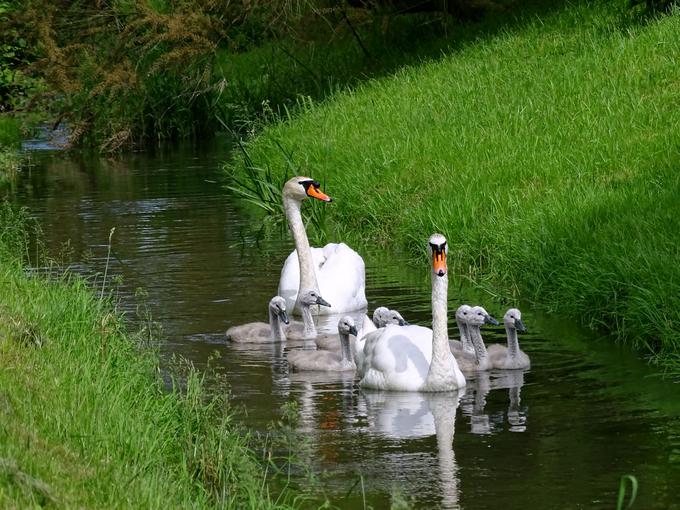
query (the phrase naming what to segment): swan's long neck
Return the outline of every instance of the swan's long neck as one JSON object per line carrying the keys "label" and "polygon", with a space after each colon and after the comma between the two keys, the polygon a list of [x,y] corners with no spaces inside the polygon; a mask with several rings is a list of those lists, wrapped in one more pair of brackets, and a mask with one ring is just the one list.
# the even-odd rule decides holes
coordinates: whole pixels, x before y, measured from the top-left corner
{"label": "swan's long neck", "polygon": [[479,326],[472,326],[468,325],[468,330],[474,349],[475,353],[476,361],[478,365],[482,364],[488,357],[488,354],[481,335],[481,331]]}
{"label": "swan's long neck", "polygon": [[349,334],[343,332],[339,332],[340,341],[341,345],[341,364],[345,365],[353,363],[353,356],[351,350],[350,343]]}
{"label": "swan's long neck", "polygon": [[517,331],[515,328],[510,328],[506,325],[508,355],[513,358],[517,356],[519,351],[519,347]]}
{"label": "swan's long neck", "polygon": [[464,351],[468,351],[472,350],[472,345],[469,338],[467,324],[463,323],[460,319],[456,318],[456,322],[460,333],[460,339],[462,348]]}
{"label": "swan's long neck", "polygon": [[283,329],[283,325],[277,313],[276,314],[271,308],[269,311],[269,320],[271,340],[274,342],[282,342],[285,338],[284,330]]}
{"label": "swan's long neck", "polygon": [[435,383],[446,379],[451,370],[451,364],[452,355],[448,343],[447,312],[447,299],[448,275],[440,276],[433,273],[432,278],[432,311],[433,317],[432,328],[433,332],[432,343],[432,357],[426,383]]}
{"label": "swan's long neck", "polygon": [[300,295],[304,292],[310,290],[319,291],[317,280],[313,265],[313,261],[309,242],[302,219],[301,212],[301,202],[284,195],[283,202],[285,212],[289,227],[293,236],[295,246],[299,260],[300,278],[298,293],[298,304]]}
{"label": "swan's long neck", "polygon": [[303,320],[303,338],[315,338],[317,334],[312,314],[310,305],[302,305],[301,313]]}

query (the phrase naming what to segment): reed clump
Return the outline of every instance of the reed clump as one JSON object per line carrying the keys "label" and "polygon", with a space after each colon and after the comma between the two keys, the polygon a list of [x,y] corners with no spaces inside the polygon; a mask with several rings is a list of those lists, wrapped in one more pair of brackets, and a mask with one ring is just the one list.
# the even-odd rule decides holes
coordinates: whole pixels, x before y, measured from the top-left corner
{"label": "reed clump", "polygon": [[[246,145],[251,160],[276,178],[288,171],[290,161],[324,183],[336,200],[328,208],[328,220],[348,238],[406,248],[419,255],[423,236],[438,230],[449,239],[451,258],[462,272],[494,278],[499,289],[520,289],[524,297],[549,310],[570,315],[594,327],[604,327],[643,352],[671,363],[680,349],[680,297],[677,292],[680,270],[677,265],[680,216],[677,131],[680,126],[679,10],[643,21],[621,10],[617,1],[575,5],[560,12],[518,20],[513,27],[476,41],[460,28],[461,42],[440,59],[398,71],[392,78],[370,81],[325,103],[309,105],[305,112],[268,128]],[[229,172],[244,175],[242,160],[229,168]]]}

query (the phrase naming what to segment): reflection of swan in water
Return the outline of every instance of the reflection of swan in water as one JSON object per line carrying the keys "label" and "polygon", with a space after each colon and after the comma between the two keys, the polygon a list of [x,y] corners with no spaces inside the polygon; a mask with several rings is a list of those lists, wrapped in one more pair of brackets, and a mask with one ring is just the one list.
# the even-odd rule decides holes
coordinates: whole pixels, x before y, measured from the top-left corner
{"label": "reflection of swan in water", "polygon": [[470,420],[470,431],[474,434],[490,434],[492,431],[492,421],[489,414],[485,409],[487,402],[487,397],[493,386],[492,385],[489,372],[478,372],[468,378],[468,382],[464,393],[461,393],[461,401],[460,406],[462,415]]}
{"label": "reflection of swan in water", "polygon": [[526,421],[527,409],[525,405],[524,409],[520,407],[521,400],[520,395],[521,389],[524,383],[524,370],[505,370],[498,372],[498,377],[491,381],[491,387],[494,389],[508,388],[509,402],[507,416],[510,431],[515,432],[522,432],[526,431]]}
{"label": "reflection of swan in water", "polygon": [[459,485],[458,472],[453,445],[456,412],[459,402],[459,392],[426,393],[414,392],[364,392],[371,430],[390,438],[415,438],[436,435],[440,485],[442,497],[441,508],[452,509],[459,509]]}

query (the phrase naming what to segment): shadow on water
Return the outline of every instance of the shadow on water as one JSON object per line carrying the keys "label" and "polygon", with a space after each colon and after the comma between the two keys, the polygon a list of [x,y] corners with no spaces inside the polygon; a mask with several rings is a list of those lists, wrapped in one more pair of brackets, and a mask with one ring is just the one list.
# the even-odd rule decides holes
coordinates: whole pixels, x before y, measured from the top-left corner
{"label": "shadow on water", "polygon": [[[351,376],[289,372],[286,360],[287,345],[227,345],[223,332],[231,325],[266,318],[266,303],[276,291],[279,270],[293,243],[285,236],[250,243],[253,219],[220,184],[220,164],[228,157],[229,143],[222,140],[214,146],[127,156],[118,160],[73,161],[55,153],[36,157],[36,166],[22,176],[13,200],[29,209],[41,224],[49,252],[56,253],[68,242],[71,266],[86,273],[104,272],[110,229],[116,227],[108,273],[115,280],[121,308],[133,313],[136,305],[135,288],[144,287],[150,312],[163,326],[162,363],[177,353],[204,367],[214,353],[231,386],[234,404],[245,409],[244,421],[253,429],[264,431],[271,422],[281,418],[282,406],[295,401],[300,411],[299,430],[309,441],[307,459],[331,499],[342,508],[389,507],[396,492],[419,508],[497,509],[560,508],[613,508],[620,475],[635,474],[641,487],[636,508],[655,509],[680,508],[674,488],[680,486],[680,401],[677,397],[678,385],[664,379],[625,350],[568,321],[523,307],[523,318],[530,331],[519,338],[523,349],[532,357],[532,370],[480,374],[458,395],[387,394],[361,391]],[[409,322],[428,326],[431,320],[429,270],[391,255],[386,265],[384,254],[356,246],[366,260],[369,309],[383,304],[399,310]],[[452,285],[449,297],[450,310],[462,302],[481,303],[498,318],[505,309],[474,289]],[[486,342],[504,342],[502,328],[483,328]],[[319,325],[331,329],[336,317]],[[450,336],[458,337],[451,320]]]}

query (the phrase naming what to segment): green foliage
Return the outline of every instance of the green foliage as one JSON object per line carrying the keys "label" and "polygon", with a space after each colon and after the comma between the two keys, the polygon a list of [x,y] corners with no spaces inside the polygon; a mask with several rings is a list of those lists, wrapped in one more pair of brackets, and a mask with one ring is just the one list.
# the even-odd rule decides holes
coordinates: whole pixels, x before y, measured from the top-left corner
{"label": "green foliage", "polygon": [[0,148],[7,147],[15,148],[19,146],[21,141],[21,130],[20,123],[15,118],[4,115],[0,115]]}
{"label": "green foliage", "polygon": [[463,27],[456,33],[462,42],[440,61],[405,69],[389,79],[373,80],[324,104],[308,105],[304,113],[268,128],[247,146],[253,164],[267,168],[275,180],[290,170],[289,159],[317,179],[323,179],[335,202],[327,208],[330,222],[346,230],[343,237],[357,241],[403,246],[422,256],[422,239],[437,230],[449,238],[451,265],[462,272],[494,277],[500,288],[522,290],[523,295],[546,309],[568,314],[594,327],[605,327],[648,354],[671,356],[680,350],[680,298],[677,292],[679,277],[677,240],[680,236],[680,181],[677,170],[680,153],[676,135],[680,126],[680,66],[680,12],[637,25],[624,17],[618,2],[592,5],[581,4],[552,15],[528,19],[492,37],[475,41]]}
{"label": "green foliage", "polygon": [[213,392],[207,390],[205,377],[184,361],[177,363],[173,386],[169,392],[159,376],[158,353],[145,347],[146,343],[127,331],[122,316],[114,312],[111,301],[97,297],[82,279],[66,274],[56,277],[28,276],[23,263],[27,233],[25,215],[3,204],[0,208],[0,355],[4,369],[0,370],[0,508],[32,508],[51,505],[62,508],[260,508],[281,509],[298,507],[301,499],[286,488],[271,494],[268,476],[254,449],[259,444],[235,421],[224,386],[212,379]]}

